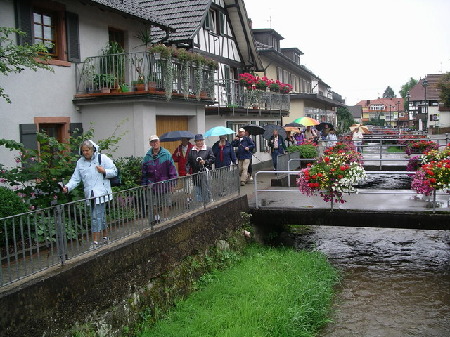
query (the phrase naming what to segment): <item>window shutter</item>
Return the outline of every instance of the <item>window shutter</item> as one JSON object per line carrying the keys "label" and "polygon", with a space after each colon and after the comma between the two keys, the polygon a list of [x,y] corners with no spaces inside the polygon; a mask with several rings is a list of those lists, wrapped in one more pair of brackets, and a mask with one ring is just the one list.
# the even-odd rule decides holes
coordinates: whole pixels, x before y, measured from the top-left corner
{"label": "window shutter", "polygon": [[67,45],[68,61],[73,62],[80,62],[79,36],[79,32],[78,15],[70,12],[66,12],[66,31],[67,37],[66,35]]}
{"label": "window shutter", "polygon": [[19,125],[20,129],[20,141],[25,147],[29,149],[36,150],[38,149],[37,142],[37,128],[36,124],[21,124]]}
{"label": "window shutter", "polygon": [[226,21],[225,14],[221,12],[219,14],[219,30],[218,34],[223,35],[225,35],[225,23]]}
{"label": "window shutter", "polygon": [[81,136],[83,134],[83,130],[82,123],[70,123],[69,130],[70,136],[73,137]]}
{"label": "window shutter", "polygon": [[29,44],[33,44],[33,38],[32,15],[32,9],[30,0],[25,0],[21,1],[17,0],[15,3],[16,25],[19,29],[26,33],[26,36],[18,35],[18,42],[20,45]]}

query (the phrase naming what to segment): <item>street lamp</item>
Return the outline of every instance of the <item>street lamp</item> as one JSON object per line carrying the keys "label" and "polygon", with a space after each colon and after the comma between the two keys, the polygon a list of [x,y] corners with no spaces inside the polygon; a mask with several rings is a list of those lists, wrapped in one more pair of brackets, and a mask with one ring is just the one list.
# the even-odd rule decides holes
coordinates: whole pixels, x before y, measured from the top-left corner
{"label": "street lamp", "polygon": [[427,116],[428,119],[428,112],[427,95],[427,90],[428,82],[426,78],[425,78],[422,83],[422,85],[424,88],[424,97],[425,103],[424,108],[425,106],[425,112]]}
{"label": "street lamp", "polygon": [[392,127],[391,110],[393,106],[394,105],[389,105],[390,110],[389,113],[390,111],[389,116],[390,116],[389,121],[389,126]]}
{"label": "street lamp", "polygon": [[399,125],[399,122],[398,124],[399,118],[399,109],[400,101],[397,101],[397,121],[396,125],[398,129]]}
{"label": "street lamp", "polygon": [[[407,102],[407,109],[408,123],[410,127],[409,121],[410,121],[409,101],[410,99],[410,94],[409,90],[406,94]],[[414,123],[414,117],[413,119],[413,125]]]}

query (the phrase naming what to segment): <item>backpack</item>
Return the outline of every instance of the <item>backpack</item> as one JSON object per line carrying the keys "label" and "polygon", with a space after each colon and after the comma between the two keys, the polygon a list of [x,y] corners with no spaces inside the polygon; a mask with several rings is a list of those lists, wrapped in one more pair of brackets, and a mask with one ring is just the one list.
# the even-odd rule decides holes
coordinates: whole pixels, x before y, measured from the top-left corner
{"label": "backpack", "polygon": [[[111,178],[109,178],[111,187],[117,187],[122,185],[122,182],[119,168],[117,168],[117,174],[115,177]],[[100,166],[101,164],[101,154],[98,154],[98,162]]]}

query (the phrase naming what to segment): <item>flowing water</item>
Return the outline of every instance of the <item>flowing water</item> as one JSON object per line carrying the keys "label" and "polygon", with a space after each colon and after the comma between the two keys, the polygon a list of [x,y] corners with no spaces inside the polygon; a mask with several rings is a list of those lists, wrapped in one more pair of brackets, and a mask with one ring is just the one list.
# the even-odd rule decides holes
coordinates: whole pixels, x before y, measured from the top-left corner
{"label": "flowing water", "polygon": [[321,332],[320,337],[416,337],[450,337],[450,233],[443,231],[428,231],[376,228],[320,227],[313,227],[314,233],[296,236],[296,246],[300,249],[312,246],[326,254],[334,265],[341,270],[343,276],[334,305],[331,323]]}

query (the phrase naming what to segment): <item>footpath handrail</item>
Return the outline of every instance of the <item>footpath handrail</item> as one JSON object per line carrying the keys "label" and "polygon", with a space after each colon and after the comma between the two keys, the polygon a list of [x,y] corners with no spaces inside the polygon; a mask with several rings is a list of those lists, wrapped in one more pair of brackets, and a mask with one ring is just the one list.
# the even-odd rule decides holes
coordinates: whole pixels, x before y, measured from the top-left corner
{"label": "footpath handrail", "polygon": [[[92,241],[91,226],[91,203],[95,199],[84,199],[0,219],[0,287],[9,284],[56,265],[64,265],[66,260],[85,254],[98,246],[90,245]],[[146,230],[153,230],[155,225],[194,211],[208,207],[211,203],[240,193],[239,175],[236,167],[226,167],[186,177],[181,177],[152,185],[136,187],[113,193],[113,198],[105,204],[106,215],[110,241],[115,241]]]}
{"label": "footpath handrail", "polygon": [[[294,174],[298,174],[298,171],[258,171],[255,175],[254,183],[255,206],[256,210],[260,208],[260,193],[273,193],[271,192],[280,193],[295,193],[300,195],[300,193],[296,187],[289,187],[282,189],[258,189],[258,176],[261,175],[285,174],[290,175]],[[416,173],[415,171],[366,171],[366,174],[382,174],[412,175]],[[366,190],[358,189],[357,193],[362,195],[367,194],[367,195],[374,194],[398,194],[398,191],[390,190],[377,191],[371,190]],[[432,197],[433,198],[432,205],[432,212],[435,213],[436,209],[436,196],[449,196],[449,194],[441,190],[438,191],[434,190]],[[418,193],[412,190],[402,190],[401,194],[413,195],[417,195]],[[330,203],[330,210],[334,209],[333,208],[332,203]],[[306,198],[310,197],[302,195]]]}

